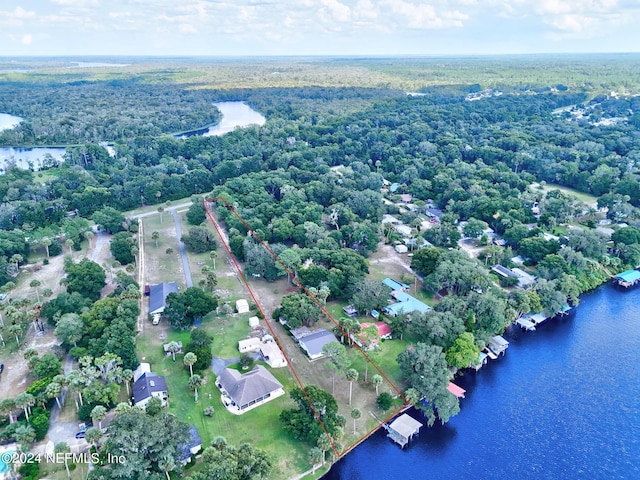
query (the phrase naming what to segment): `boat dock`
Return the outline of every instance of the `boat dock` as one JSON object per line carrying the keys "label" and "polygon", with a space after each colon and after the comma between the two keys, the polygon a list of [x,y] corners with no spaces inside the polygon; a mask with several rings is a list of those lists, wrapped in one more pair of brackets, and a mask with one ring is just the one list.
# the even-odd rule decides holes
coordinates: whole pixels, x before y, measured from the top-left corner
{"label": "boat dock", "polygon": [[618,285],[627,288],[631,286],[635,286],[636,284],[640,282],[640,271],[636,270],[627,270],[629,271],[622,272],[614,276],[615,281],[617,281]]}
{"label": "boat dock", "polygon": [[410,440],[418,434],[419,430],[423,425],[423,424],[407,414],[403,414],[390,424],[383,424],[383,426],[387,431],[387,436],[403,448],[408,444]]}
{"label": "boat dock", "polygon": [[515,323],[522,328],[528,331],[535,331],[536,329],[534,322],[530,320],[531,319],[524,317],[517,319]]}

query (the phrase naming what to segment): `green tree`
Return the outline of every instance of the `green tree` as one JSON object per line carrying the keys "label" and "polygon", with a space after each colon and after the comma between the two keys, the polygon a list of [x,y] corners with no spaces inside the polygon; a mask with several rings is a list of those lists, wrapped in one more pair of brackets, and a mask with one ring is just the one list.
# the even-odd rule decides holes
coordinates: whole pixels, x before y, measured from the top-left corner
{"label": "green tree", "polygon": [[107,412],[107,410],[104,406],[100,405],[98,405],[92,409],[91,414],[92,419],[94,423],[98,423],[98,427],[100,430],[102,429],[101,422],[106,416]]}
{"label": "green tree", "polygon": [[195,318],[202,317],[217,308],[218,300],[213,295],[198,288],[191,287],[180,293],[170,293],[166,299],[166,306],[163,315],[169,322],[172,327],[182,329],[190,328],[193,325]]}
{"label": "green tree", "polygon": [[85,435],[85,440],[96,447],[103,434],[101,428],[94,427],[90,427],[86,430]]}
{"label": "green tree", "polygon": [[338,414],[338,406],[334,397],[329,393],[313,385],[307,385],[304,393],[300,388],[296,387],[291,391],[290,398],[298,405],[298,409],[291,409],[283,410],[279,417],[285,431],[294,439],[315,443],[324,434],[324,430],[316,418],[316,412],[327,433],[333,437],[337,435],[345,425],[345,418]]}
{"label": "green tree", "polygon": [[362,414],[361,410],[357,408],[353,408],[351,411],[351,416],[353,420],[353,434],[356,435],[356,420],[360,418]]}
{"label": "green tree", "polygon": [[52,353],[46,353],[37,359],[37,361],[33,369],[36,376],[41,379],[43,378],[52,377],[60,373],[62,366],[60,360]]}
{"label": "green tree", "polygon": [[427,402],[417,406],[424,410],[430,425],[434,423],[439,407],[447,392],[446,388],[449,382],[449,371],[445,356],[441,347],[419,343],[414,346],[407,347],[398,357],[398,363],[403,376],[408,382]]}
{"label": "green tree", "polygon": [[474,218],[469,218],[469,219],[463,228],[463,232],[466,237],[475,238],[479,237],[488,227],[487,223],[481,220],[478,220]]}
{"label": "green tree", "polygon": [[189,425],[178,420],[174,415],[165,412],[151,417],[144,412],[132,411],[118,414],[109,425],[109,435],[102,448],[102,452],[115,456],[124,456],[128,461],[121,463],[107,463],[98,465],[92,474],[99,478],[158,478],[154,475],[165,475],[160,465],[166,458],[170,458],[177,462],[180,450],[179,446],[187,443],[189,436]]}
{"label": "green tree", "polygon": [[452,346],[446,351],[446,360],[448,364],[458,369],[466,368],[476,361],[480,352],[475,342],[474,335],[468,332],[464,332],[457,338]]}
{"label": "green tree", "polygon": [[65,343],[77,346],[77,342],[80,341],[83,335],[84,324],[79,315],[75,313],[66,313],[61,316],[56,325],[54,333],[58,339]]}
{"label": "green tree", "polygon": [[200,201],[194,201],[187,211],[186,216],[188,223],[196,226],[201,224],[206,218],[206,214],[205,209],[203,205]]}
{"label": "green tree", "polygon": [[184,244],[186,249],[195,253],[204,253],[216,249],[217,245],[214,236],[209,229],[202,227],[193,227],[189,229],[187,236],[186,234],[180,239]]}
{"label": "green tree", "polygon": [[166,345],[166,351],[170,353],[172,356],[173,361],[175,362],[175,354],[178,353],[181,349],[181,345],[174,341],[170,342]]}
{"label": "green tree", "polygon": [[193,366],[194,369],[200,371],[210,368],[212,359],[211,345],[213,340],[203,328],[193,328],[190,333],[190,340],[186,347],[185,351],[194,353],[196,355],[197,359]]}
{"label": "green tree", "polygon": [[354,292],[350,303],[360,312],[366,312],[367,314],[372,310],[382,311],[388,305],[391,294],[391,288],[381,282],[366,279],[354,285]]}
{"label": "green tree", "polygon": [[134,262],[135,258],[131,250],[134,237],[128,232],[121,232],[114,235],[110,244],[110,250],[113,257],[123,265],[129,264]]}
{"label": "green tree", "polygon": [[353,382],[358,380],[358,378],[359,374],[357,370],[353,368],[348,368],[345,373],[346,377],[349,382],[349,405],[351,405],[352,395],[352,388]]}
{"label": "green tree", "polygon": [[193,376],[193,366],[197,361],[197,355],[192,352],[188,352],[184,355],[183,359],[183,363],[187,366],[189,367],[190,372],[190,376]]}
{"label": "green tree", "polygon": [[320,310],[314,302],[307,296],[303,294],[293,293],[284,296],[281,301],[280,314],[286,321],[290,328],[295,328],[303,325],[310,326],[317,322],[321,314]]}
{"label": "green tree", "polygon": [[439,259],[441,251],[437,248],[433,247],[426,247],[415,252],[411,260],[411,268],[425,276],[429,275],[434,272]]}
{"label": "green tree", "polygon": [[155,246],[157,249],[158,245],[158,241],[160,237],[160,235],[158,231],[153,231],[151,235],[151,239],[155,242]]}
{"label": "green tree", "polygon": [[335,371],[343,371],[348,368],[351,363],[348,357],[345,347],[337,341],[333,341],[324,345],[322,348],[322,354],[329,358],[330,362],[325,365],[332,370],[332,393],[335,393]]}
{"label": "green tree", "polygon": [[376,395],[377,397],[379,393],[378,391],[380,384],[381,386],[383,382],[383,378],[382,376],[378,374],[374,374],[372,377],[372,382],[374,385],[376,389]]}
{"label": "green tree", "polygon": [[41,280],[35,279],[31,280],[31,281],[29,285],[30,287],[35,289],[37,302],[39,303],[40,301],[39,292],[39,288],[42,284]]}
{"label": "green tree", "polygon": [[377,396],[376,401],[377,406],[378,406],[381,410],[386,411],[390,409],[393,403],[393,399],[391,395],[387,392],[383,392]]}
{"label": "green tree", "polygon": [[77,263],[73,263],[66,268],[67,275],[64,280],[68,293],[76,292],[89,299],[95,301],[99,299],[101,290],[106,284],[106,274],[100,265],[88,259],[84,259]]}
{"label": "green tree", "polygon": [[203,379],[200,375],[196,374],[190,376],[190,378],[188,384],[189,388],[194,391],[195,398],[195,402],[199,401],[198,400],[198,388],[202,385],[203,381]]}
{"label": "green tree", "polygon": [[92,218],[96,224],[108,233],[114,234],[125,229],[125,218],[119,211],[112,207],[107,206],[95,212]]}

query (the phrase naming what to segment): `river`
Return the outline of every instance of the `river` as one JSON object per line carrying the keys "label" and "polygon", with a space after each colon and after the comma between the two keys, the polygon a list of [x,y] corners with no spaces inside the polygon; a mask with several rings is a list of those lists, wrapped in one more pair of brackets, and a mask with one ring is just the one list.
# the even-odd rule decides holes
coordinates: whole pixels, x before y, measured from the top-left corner
{"label": "river", "polygon": [[[548,321],[532,333],[512,327],[504,334],[510,343],[505,356],[456,380],[457,384],[467,390],[466,398],[461,399],[461,412],[446,424],[422,429],[417,439],[403,451],[380,431],[336,464],[324,478],[357,480],[426,478],[433,479],[638,479],[640,473],[640,288],[625,290],[605,285],[584,296],[578,308],[566,317]],[[423,420],[417,412],[411,412],[415,417]]]}
{"label": "river", "polygon": [[243,102],[235,101],[229,102],[219,102],[214,104],[222,114],[222,120],[216,125],[202,128],[183,133],[177,136],[181,138],[194,135],[211,136],[219,136],[230,132],[239,127],[245,127],[251,125],[264,125],[266,118]]}

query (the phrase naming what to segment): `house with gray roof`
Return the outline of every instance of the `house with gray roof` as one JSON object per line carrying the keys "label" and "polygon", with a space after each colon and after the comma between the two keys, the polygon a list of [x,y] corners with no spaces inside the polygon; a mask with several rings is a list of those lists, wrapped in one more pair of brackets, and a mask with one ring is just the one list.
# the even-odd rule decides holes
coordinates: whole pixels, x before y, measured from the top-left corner
{"label": "house with gray roof", "polygon": [[192,456],[197,454],[202,448],[202,441],[200,436],[194,424],[191,424],[189,431],[189,438],[186,443],[179,446],[179,452],[177,460],[183,465],[185,465],[191,461]]}
{"label": "house with gray roof", "polygon": [[168,282],[155,285],[151,285],[149,297],[149,315],[160,314],[164,311],[166,305],[166,297],[171,293],[178,293],[178,285],[174,282]]}
{"label": "house with gray roof", "polygon": [[144,408],[149,401],[154,397],[160,398],[162,402],[162,406],[167,406],[168,402],[168,398],[167,385],[164,377],[160,376],[153,372],[149,372],[143,374],[133,385],[133,401],[135,406]]}
{"label": "house with gray roof", "polygon": [[282,385],[264,366],[258,365],[252,370],[243,374],[234,369],[225,368],[216,380],[216,385],[221,391],[221,399],[227,410],[234,414],[239,415],[253,409],[278,397],[284,395],[284,390]]}
{"label": "house with gray roof", "polygon": [[297,339],[298,343],[312,361],[324,356],[322,349],[327,344],[338,340],[332,332],[324,329],[317,329],[311,331],[307,334]]}

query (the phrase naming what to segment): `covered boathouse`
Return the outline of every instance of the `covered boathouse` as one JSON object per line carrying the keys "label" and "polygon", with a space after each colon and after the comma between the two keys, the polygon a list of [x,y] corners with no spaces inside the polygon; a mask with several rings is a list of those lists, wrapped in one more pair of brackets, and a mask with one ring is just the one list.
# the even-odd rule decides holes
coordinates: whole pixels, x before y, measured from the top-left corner
{"label": "covered boathouse", "polygon": [[407,414],[403,414],[391,423],[387,428],[388,435],[391,439],[402,447],[404,447],[410,440],[414,436],[418,434],[419,430],[423,424]]}
{"label": "covered boathouse", "polygon": [[627,270],[629,271],[622,272],[614,276],[614,278],[620,286],[627,288],[636,285],[640,280],[640,271],[636,270]]}

